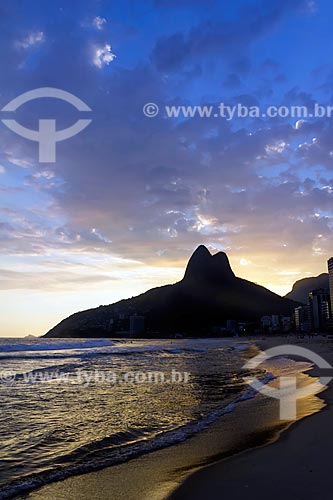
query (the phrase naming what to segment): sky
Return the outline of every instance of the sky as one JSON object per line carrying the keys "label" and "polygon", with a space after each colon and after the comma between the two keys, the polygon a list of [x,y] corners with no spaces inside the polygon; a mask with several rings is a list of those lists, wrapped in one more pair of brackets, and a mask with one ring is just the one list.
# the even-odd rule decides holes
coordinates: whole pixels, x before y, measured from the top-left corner
{"label": "sky", "polygon": [[[97,0],[54,0],[46,5],[44,0],[0,1],[0,109],[23,93],[46,86],[72,93],[89,106],[90,125],[79,134],[56,145],[56,162],[39,162],[38,143],[19,136],[0,121],[0,336],[10,337],[42,334],[73,312],[131,297],[152,287],[181,280],[188,257],[199,244],[205,244],[212,252],[225,251],[236,274],[284,295],[296,280],[327,271],[327,259],[332,256],[333,200],[333,119],[327,116],[300,120],[296,117],[204,118],[199,116],[171,118],[164,112],[165,106],[236,105],[258,106],[333,105],[333,38],[331,24],[333,5],[329,0],[219,0],[125,0],[121,2]],[[44,98],[22,104],[15,113],[15,120],[25,127],[36,130],[40,119],[55,119],[58,131],[86,117],[71,105],[58,99]],[[156,117],[145,116],[142,109],[146,103],[156,103],[160,111]]]}

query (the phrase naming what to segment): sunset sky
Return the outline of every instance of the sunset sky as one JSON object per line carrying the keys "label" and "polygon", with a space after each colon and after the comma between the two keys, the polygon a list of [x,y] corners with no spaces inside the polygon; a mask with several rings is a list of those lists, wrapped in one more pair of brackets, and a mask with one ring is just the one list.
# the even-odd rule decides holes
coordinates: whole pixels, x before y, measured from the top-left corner
{"label": "sunset sky", "polygon": [[[285,295],[297,279],[326,272],[326,261],[333,253],[333,118],[314,118],[299,122],[297,118],[262,118],[226,120],[222,118],[166,118],[163,105],[210,105],[242,103],[249,106],[333,104],[333,38],[332,33],[333,3],[329,0],[260,0],[252,1],[184,0],[88,1],[2,0],[0,6],[0,109],[20,94],[41,87],[55,87],[72,93],[90,106],[92,123],[78,135],[57,145],[56,163],[39,164],[37,143],[20,137],[0,123],[0,282],[1,336],[41,335],[70,313],[129,297],[155,286],[180,280],[189,256],[203,242],[211,251],[226,250],[236,274]],[[82,115],[70,105],[53,99],[40,99],[21,106],[14,118],[25,127],[37,129],[40,118],[56,118],[58,130],[70,126]],[[146,102],[156,102],[162,112],[155,118],[146,117],[141,110]]]}

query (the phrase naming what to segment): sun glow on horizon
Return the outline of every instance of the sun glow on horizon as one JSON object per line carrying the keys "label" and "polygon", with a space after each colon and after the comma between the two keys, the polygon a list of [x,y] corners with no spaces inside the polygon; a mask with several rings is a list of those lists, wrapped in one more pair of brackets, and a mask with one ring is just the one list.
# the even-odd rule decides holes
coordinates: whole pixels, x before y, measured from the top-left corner
{"label": "sun glow on horizon", "polygon": [[[38,262],[34,257],[29,265],[24,264],[20,269],[15,261],[11,260],[11,269],[8,269],[7,286],[12,288],[5,289],[7,281],[2,281],[3,288],[0,292],[1,305],[6,314],[2,321],[0,337],[22,337],[28,335],[42,335],[67,316],[79,311],[113,303],[143,293],[152,288],[174,283],[183,278],[188,258],[170,261],[164,254],[148,265],[133,259],[125,259],[92,253],[87,255],[67,254],[66,261],[60,253],[57,259],[50,260],[45,258]],[[251,261],[243,257],[239,258],[232,252],[229,257],[232,268],[237,276],[259,284],[282,296],[290,291],[295,281],[308,276],[309,272],[298,270],[280,271],[267,263],[259,265],[261,257],[251,256]],[[322,259],[318,268],[312,275],[317,275],[325,271],[325,259]],[[275,281],[271,281],[274,275]]]}

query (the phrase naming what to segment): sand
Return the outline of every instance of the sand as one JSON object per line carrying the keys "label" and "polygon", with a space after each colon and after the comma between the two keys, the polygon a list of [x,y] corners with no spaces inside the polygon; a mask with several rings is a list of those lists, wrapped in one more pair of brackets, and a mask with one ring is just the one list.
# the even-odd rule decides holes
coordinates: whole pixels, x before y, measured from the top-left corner
{"label": "sand", "polygon": [[[301,403],[303,414],[317,406],[321,408],[323,398],[328,405],[323,410],[296,423],[278,437],[280,431],[286,428],[286,422],[282,427],[277,419],[279,407],[277,401],[260,395],[254,400],[244,401],[231,415],[226,415],[207,430],[180,444],[133,459],[127,463],[48,485],[30,494],[28,500],[91,500],[96,499],[111,500],[161,500],[167,498],[171,500],[222,499],[280,499],[283,495],[285,499],[320,500],[331,499],[333,495],[330,484],[331,456],[333,449],[333,395],[331,387],[320,395],[320,399],[314,396]],[[319,353],[333,365],[333,346],[325,341],[310,340],[299,344]],[[260,342],[262,349],[292,341],[284,338]],[[323,374],[313,369],[313,375]],[[251,450],[241,452],[247,448]]]}

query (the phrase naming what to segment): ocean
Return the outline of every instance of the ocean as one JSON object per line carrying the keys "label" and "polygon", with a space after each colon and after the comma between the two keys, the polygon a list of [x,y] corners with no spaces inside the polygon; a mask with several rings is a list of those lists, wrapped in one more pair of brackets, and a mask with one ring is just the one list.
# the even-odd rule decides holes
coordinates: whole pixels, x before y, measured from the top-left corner
{"label": "ocean", "polygon": [[48,483],[82,473],[124,462],[133,457],[186,440],[241,405],[247,400],[258,396],[244,381],[245,376],[256,376],[266,383],[274,383],[274,379],[279,373],[304,372],[312,366],[308,363],[291,361],[285,358],[272,360],[253,373],[242,368],[247,359],[257,353],[256,345],[246,341],[226,339],[162,340],[121,340],[0,339],[0,376],[2,445],[0,451],[0,499],[11,498]]}

